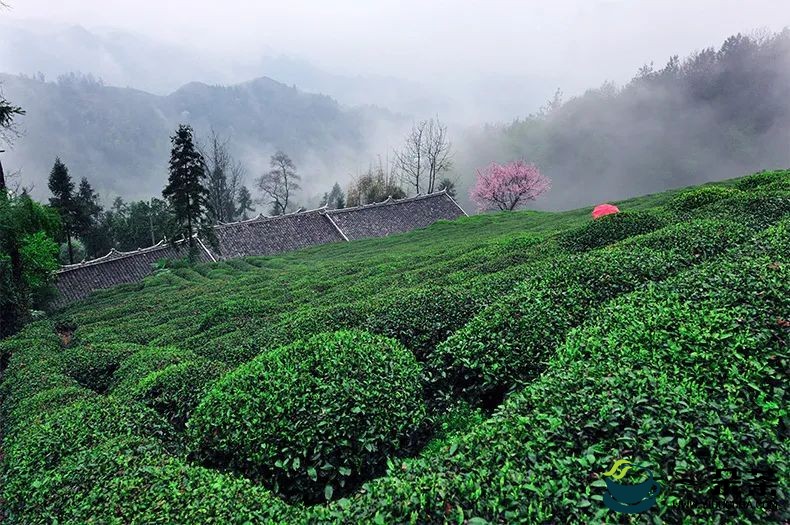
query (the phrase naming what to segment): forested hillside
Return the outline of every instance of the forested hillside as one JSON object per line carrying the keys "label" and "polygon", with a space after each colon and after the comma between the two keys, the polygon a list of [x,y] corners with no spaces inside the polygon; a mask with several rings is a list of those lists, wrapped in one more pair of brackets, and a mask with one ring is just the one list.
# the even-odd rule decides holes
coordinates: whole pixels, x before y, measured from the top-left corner
{"label": "forested hillside", "polygon": [[230,140],[231,153],[246,166],[250,184],[268,165],[269,155],[279,148],[293,157],[305,179],[307,195],[325,191],[338,176],[345,177],[360,157],[367,160],[365,153],[371,146],[370,139],[379,128],[396,122],[395,117],[382,110],[344,108],[327,96],[305,93],[267,78],[261,78],[234,86],[211,86],[197,82],[188,84],[167,96],[159,96],[133,89],[107,86],[90,76],[68,75],[53,81],[0,74],[0,85],[5,97],[26,110],[26,115],[17,120],[25,135],[17,141],[15,148],[3,156],[7,171],[22,170],[24,185],[35,185],[33,195],[46,195],[46,178],[57,155],[69,165],[74,177],[87,177],[105,199],[119,195],[128,200],[158,195],[166,178],[170,136],[179,123],[191,123],[205,144],[212,128],[222,137]]}
{"label": "forested hillside", "polygon": [[[101,292],[30,326],[2,343],[0,501],[7,523],[415,523],[589,523],[615,519],[604,505],[604,473],[620,457],[648,466],[663,489],[647,516],[655,523],[780,523],[788,521],[787,373],[790,308],[790,171],[768,171],[738,179],[616,202],[621,212],[592,220],[589,207],[567,212],[506,212],[466,217],[402,235],[323,246],[277,256],[162,269],[144,281]],[[719,491],[722,470],[739,473],[730,492]],[[632,472],[629,483],[645,480]]]}
{"label": "forested hillside", "polygon": [[478,167],[491,158],[527,158],[555,181],[542,206],[549,208],[566,208],[578,206],[590,201],[627,197],[688,184],[720,180],[758,169],[781,168],[790,164],[790,116],[786,96],[790,89],[790,29],[780,33],[731,36],[717,48],[707,48],[682,56],[673,56],[663,67],[647,64],[628,84],[618,87],[611,82],[565,101],[560,95],[538,114],[503,125],[492,126],[472,133],[459,154],[459,163]]}

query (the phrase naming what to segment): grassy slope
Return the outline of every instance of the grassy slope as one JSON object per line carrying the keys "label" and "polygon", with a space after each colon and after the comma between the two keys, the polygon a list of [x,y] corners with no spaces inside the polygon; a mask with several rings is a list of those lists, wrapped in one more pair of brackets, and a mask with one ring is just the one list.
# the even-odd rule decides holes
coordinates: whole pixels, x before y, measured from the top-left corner
{"label": "grassy slope", "polygon": [[[757,403],[765,412],[745,418],[749,432],[760,434],[761,451],[724,441],[720,445],[728,454],[754,456],[779,469],[782,443],[777,438],[784,392],[762,388],[765,371],[722,380],[736,392],[743,380],[765,394],[759,399],[719,398],[704,390],[706,368],[696,363],[677,361],[693,373],[665,372],[658,386],[648,373],[628,374],[635,362],[632,353],[606,356],[607,347],[594,342],[618,334],[627,349],[675,343],[640,340],[638,334],[653,328],[626,329],[630,318],[686,319],[698,331],[716,334],[718,318],[697,320],[683,306],[696,298],[674,292],[699,287],[713,274],[761,274],[768,262],[786,264],[785,229],[760,231],[787,216],[787,173],[774,190],[754,190],[772,203],[764,222],[741,232],[737,211],[748,194],[733,196],[731,207],[704,206],[683,217],[661,211],[677,190],[618,202],[622,210],[658,213],[666,227],[599,250],[567,250],[559,235],[587,225],[591,208],[556,213],[524,212],[475,216],[388,238],[322,246],[285,255],[166,270],[140,283],[98,293],[23,332],[0,347],[9,363],[1,389],[0,421],[4,432],[4,496],[12,521],[33,522],[56,516],[65,521],[120,508],[126,519],[146,515],[157,496],[171,520],[326,520],[386,522],[483,519],[497,521],[582,521],[601,512],[586,472],[604,470],[620,452],[666,466],[665,474],[703,471],[706,445],[674,454],[693,466],[677,468],[678,457],[614,439],[629,429],[615,403],[597,397],[586,387],[616,380],[625,398],[652,386],[665,413],[626,415],[636,423],[638,442],[656,440],[680,418],[672,396],[682,391],[702,414],[737,405],[748,412]],[[261,353],[315,333],[344,327],[358,327],[398,338],[419,357],[426,372],[426,400],[433,411],[434,439],[421,456],[390,466],[388,474],[341,501],[309,511],[284,504],[260,486],[187,462],[179,429],[218,376]],[[744,342],[738,347],[707,345],[724,356],[761,343],[769,359],[777,359],[775,333],[733,331]],[[704,297],[725,324],[737,303],[752,299],[753,289],[733,289],[729,303]],[[141,390],[142,381],[186,385],[152,401]],[[768,293],[753,309],[782,317],[788,304]],[[69,349],[62,350],[52,323],[72,323],[78,328]],[[757,523],[771,511],[750,500],[734,513]],[[664,519],[672,521],[683,515],[676,498],[662,500]],[[770,271],[753,286],[781,291],[781,281]],[[705,435],[711,428],[679,425],[671,435]],[[697,517],[714,522],[734,515],[702,508]],[[501,399],[490,392],[515,392],[497,414],[488,413]],[[180,499],[165,489],[174,478],[187,488]],[[628,235],[628,222],[613,230],[611,242]],[[569,438],[586,424],[596,428],[575,441]],[[563,392],[571,388],[583,394],[570,405]],[[102,428],[85,430],[84,413],[97,414],[91,424]],[[594,316],[592,304],[612,308]],[[754,246],[754,235],[766,240],[762,249]],[[717,464],[727,460],[725,452],[713,455]],[[491,334],[501,334],[508,342],[492,341]],[[86,474],[84,465],[100,465]],[[205,486],[220,487],[208,495]]]}

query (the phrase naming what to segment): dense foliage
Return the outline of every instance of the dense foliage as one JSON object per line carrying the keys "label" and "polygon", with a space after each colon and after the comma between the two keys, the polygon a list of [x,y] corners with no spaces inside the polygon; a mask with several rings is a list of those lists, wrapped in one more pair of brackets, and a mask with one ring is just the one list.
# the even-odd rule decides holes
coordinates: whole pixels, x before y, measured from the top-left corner
{"label": "dense foliage", "polygon": [[388,456],[403,448],[420,428],[425,414],[419,382],[420,369],[409,351],[392,340],[355,330],[321,334],[262,355],[225,376],[205,397],[190,422],[189,435],[197,454],[211,463],[235,467],[249,477],[267,482],[276,491],[308,500],[331,499],[335,491],[342,493],[382,470]]}
{"label": "dense foliage", "polygon": [[60,221],[57,213],[49,207],[40,205],[24,194],[17,197],[8,195],[5,189],[0,189],[0,338],[14,333],[29,319],[31,308],[42,308],[53,295],[51,284],[52,272],[58,267],[57,260],[58,247],[53,239],[60,227]]}
{"label": "dense foliage", "polygon": [[[560,213],[518,212],[469,217],[398,236],[317,247],[284,255],[161,269],[143,282],[101,291],[1,342],[0,423],[3,453],[0,465],[0,496],[8,523],[161,522],[198,523],[580,523],[618,520],[601,502],[606,488],[601,476],[618,457],[649,464],[664,489],[644,518],[653,523],[771,523],[787,521],[788,465],[787,419],[790,322],[790,171],[774,171],[713,185],[616,202],[622,213],[592,221],[589,208]],[[733,469],[736,497],[719,491],[722,469]]]}

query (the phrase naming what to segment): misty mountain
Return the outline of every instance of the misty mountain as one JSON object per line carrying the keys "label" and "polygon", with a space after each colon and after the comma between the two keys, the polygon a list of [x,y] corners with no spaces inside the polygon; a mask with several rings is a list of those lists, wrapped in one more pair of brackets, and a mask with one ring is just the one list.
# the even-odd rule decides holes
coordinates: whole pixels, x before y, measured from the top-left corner
{"label": "misty mountain", "polygon": [[399,119],[386,111],[373,108],[346,108],[328,96],[306,93],[268,78],[261,78],[228,87],[192,82],[164,97],[133,89],[107,86],[90,76],[66,75],[51,83],[40,77],[13,76],[2,74],[0,78],[5,96],[28,112],[19,122],[25,133],[5,156],[5,166],[10,171],[21,169],[25,185],[34,184],[34,195],[46,196],[46,180],[55,156],[61,156],[75,178],[87,176],[101,194],[126,198],[144,198],[159,194],[166,180],[171,135],[179,123],[192,123],[199,138],[207,136],[211,128],[230,140],[231,151],[248,169],[248,183],[268,167],[268,156],[279,148],[292,156],[302,176],[306,196],[326,191],[334,181],[347,179],[349,171],[372,150],[378,133],[388,126],[398,126]]}
{"label": "misty mountain", "polygon": [[303,91],[327,94],[345,105],[375,105],[407,113],[428,114],[447,111],[451,104],[446,95],[433,92],[420,83],[408,81],[391,76],[361,75],[344,75],[326,71],[306,60],[290,56],[253,53],[243,61],[195,53],[178,45],[115,29],[88,29],[79,25],[49,24],[39,21],[0,20],[0,33],[4,34],[0,46],[0,71],[31,76],[43,74],[45,78],[55,78],[74,71],[100,78],[108,85],[132,87],[157,94],[167,94],[190,82],[199,81],[209,83],[232,84],[263,76],[275,79],[287,85],[294,85]]}
{"label": "misty mountain", "polygon": [[567,77],[514,70],[507,74],[479,74],[461,69],[451,79],[439,75],[412,81],[390,75],[381,75],[330,71],[301,57],[270,50],[251,50],[243,57],[231,57],[210,53],[198,53],[178,43],[173,43],[118,29],[87,28],[83,26],[49,23],[38,20],[0,19],[0,71],[31,76],[42,74],[51,80],[74,71],[100,78],[108,85],[135,88],[156,94],[165,95],[192,81],[229,85],[264,76],[305,91],[329,95],[345,106],[374,105],[418,118],[437,114],[454,121],[473,124],[488,120],[505,121],[532,111],[559,86],[573,90],[578,88],[579,82],[570,82]]}
{"label": "misty mountain", "polygon": [[496,159],[502,161],[523,158],[538,165],[544,174],[553,179],[552,189],[538,205],[547,208],[570,208],[594,201],[607,201],[688,185],[738,176],[758,170],[790,166],[790,104],[787,97],[790,92],[790,29],[780,33],[730,37],[719,47],[700,50],[683,59],[671,57],[664,67],[656,69],[649,64],[640,69],[632,80],[621,88],[609,83],[563,102],[557,98],[538,114],[506,124],[477,129],[465,138],[456,162],[469,182],[473,169]]}

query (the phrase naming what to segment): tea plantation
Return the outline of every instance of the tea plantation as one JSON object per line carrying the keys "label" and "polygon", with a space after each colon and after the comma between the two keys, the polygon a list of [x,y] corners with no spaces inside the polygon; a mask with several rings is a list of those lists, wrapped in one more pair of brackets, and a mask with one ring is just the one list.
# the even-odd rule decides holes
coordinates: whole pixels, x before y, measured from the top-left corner
{"label": "tea plantation", "polygon": [[[773,171],[719,183],[618,202],[621,213],[592,221],[589,208],[562,213],[524,212],[480,215],[393,237],[317,247],[280,256],[159,270],[143,282],[100,292],[0,343],[1,501],[2,523],[469,523],[787,523],[790,461],[787,397],[790,362],[790,171]],[[601,476],[619,457],[650,466],[662,489],[655,507],[640,515],[617,515],[602,504],[606,486]],[[722,491],[715,474],[723,468],[737,473],[734,490]]]}

